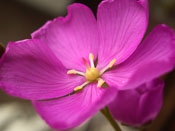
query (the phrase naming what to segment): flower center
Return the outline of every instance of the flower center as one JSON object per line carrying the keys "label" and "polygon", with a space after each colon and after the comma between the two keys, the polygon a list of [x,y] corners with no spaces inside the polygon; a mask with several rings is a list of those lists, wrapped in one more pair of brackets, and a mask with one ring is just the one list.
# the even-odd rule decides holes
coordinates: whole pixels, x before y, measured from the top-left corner
{"label": "flower center", "polygon": [[116,61],[116,59],[114,59],[104,68],[100,71],[95,67],[94,62],[94,57],[92,53],[90,53],[89,56],[90,66],[88,63],[86,60],[86,59],[83,58],[83,61],[86,66],[86,68],[87,68],[85,73],[79,71],[73,70],[75,69],[71,70],[68,70],[67,74],[75,74],[83,76],[86,78],[86,82],[85,82],[81,85],[76,87],[75,89],[74,87],[74,91],[77,91],[82,89],[88,84],[92,82],[98,81],[97,87],[102,87],[102,86],[105,82],[101,77],[104,72],[109,69],[112,68]]}
{"label": "flower center", "polygon": [[91,81],[95,81],[99,78],[100,74],[100,73],[97,68],[93,67],[89,69],[87,69],[85,74],[86,80]]}

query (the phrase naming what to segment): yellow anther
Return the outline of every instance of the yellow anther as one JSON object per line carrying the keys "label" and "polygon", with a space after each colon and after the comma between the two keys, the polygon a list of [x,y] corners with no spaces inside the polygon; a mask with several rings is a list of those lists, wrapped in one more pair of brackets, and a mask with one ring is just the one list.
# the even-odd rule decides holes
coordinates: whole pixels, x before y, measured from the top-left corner
{"label": "yellow anther", "polygon": [[98,81],[97,87],[100,88],[98,87],[102,87],[102,86],[105,82],[103,79],[99,78]]}
{"label": "yellow anther", "polygon": [[69,70],[68,69],[67,74],[76,74],[77,73],[76,70]]}
{"label": "yellow anther", "polygon": [[94,60],[94,56],[91,52],[89,55],[89,60],[91,60],[89,61]]}
{"label": "yellow anther", "polygon": [[80,86],[76,86],[78,87],[74,88],[74,91],[78,91],[82,89],[84,87]]}
{"label": "yellow anther", "polygon": [[111,69],[116,62],[116,59],[113,59],[109,64],[110,65],[108,65]]}

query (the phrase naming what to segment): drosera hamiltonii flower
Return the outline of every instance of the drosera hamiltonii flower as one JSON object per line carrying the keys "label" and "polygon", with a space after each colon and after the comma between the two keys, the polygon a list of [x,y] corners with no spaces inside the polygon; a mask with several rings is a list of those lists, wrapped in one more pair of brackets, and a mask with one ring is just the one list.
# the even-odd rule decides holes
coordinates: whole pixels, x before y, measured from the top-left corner
{"label": "drosera hamiltonii flower", "polygon": [[149,82],[142,84],[136,88],[135,89],[121,90],[118,92],[114,100],[109,104],[109,108],[114,118],[122,123],[126,125],[137,127],[143,126],[145,124],[151,123],[151,122],[157,115],[159,113],[162,106],[163,100],[163,93],[164,81],[160,79],[156,79]]}
{"label": "drosera hamiltonii flower", "polygon": [[[97,14],[97,21],[89,8],[81,4],[73,4],[68,7],[68,15],[65,17],[58,17],[52,21],[48,21],[44,26],[32,34],[32,39],[15,42],[9,42],[6,51],[3,56],[0,63],[0,82],[4,91],[11,95],[20,97],[26,99],[32,100],[34,106],[43,119],[53,128],[58,129],[65,129],[74,127],[79,125],[111,102],[115,97],[118,90],[122,90],[134,88],[141,84],[149,81],[159,76],[172,70],[174,66],[174,32],[168,27],[164,25],[157,26],[153,30],[139,46],[147,27],[148,21],[148,13],[147,0],[104,0],[99,4]],[[106,83],[108,88],[102,87]],[[97,65],[94,64],[98,57]]]}

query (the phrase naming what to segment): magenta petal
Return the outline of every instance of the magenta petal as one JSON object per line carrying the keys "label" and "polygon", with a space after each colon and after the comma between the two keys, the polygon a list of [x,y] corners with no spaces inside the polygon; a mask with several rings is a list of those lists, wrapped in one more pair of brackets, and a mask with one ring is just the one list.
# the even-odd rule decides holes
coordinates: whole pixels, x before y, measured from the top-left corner
{"label": "magenta petal", "polygon": [[[147,11],[147,13],[149,13],[148,11],[150,10],[148,9],[149,5],[148,5],[148,0],[136,0],[137,2],[140,3],[145,9]],[[149,15],[149,14],[148,15]]]}
{"label": "magenta petal", "polygon": [[68,7],[68,14],[65,18],[61,17],[56,18],[52,21],[47,22],[44,26],[37,31],[32,34],[33,39],[34,38],[40,39],[46,44],[47,44],[63,64],[66,68],[73,69],[75,69],[83,71],[85,70],[85,66],[83,63],[82,59],[83,57],[88,59],[89,53],[93,53],[96,56],[98,44],[97,25],[96,20],[93,14],[89,8],[84,5],[80,4],[74,4]]}
{"label": "magenta petal", "polygon": [[146,38],[143,42],[133,54],[126,61],[121,64],[114,70],[107,72],[103,75],[104,79],[110,84],[114,86],[115,85],[121,89],[124,89],[132,87],[136,87],[141,84],[151,80],[160,76],[161,75],[170,71],[174,68],[175,60],[174,58],[175,54],[175,50],[174,45],[175,47],[175,41],[174,37],[175,35],[173,31],[168,27],[164,25],[160,25],[156,27],[153,30]]}
{"label": "magenta petal", "polygon": [[97,89],[96,84],[89,84],[81,91],[75,94],[62,98],[56,100],[46,101],[33,101],[34,106],[43,119],[53,128],[58,129],[65,129],[72,128],[79,125],[93,115],[99,110],[104,107],[111,102],[114,98],[116,94],[116,89],[111,87],[107,88],[98,88]]}
{"label": "magenta petal", "polygon": [[120,121],[125,124],[133,126],[140,126],[147,123],[154,119],[159,112],[161,108],[163,100],[163,92],[164,82],[161,80],[158,79],[144,84],[134,89],[130,89],[121,91],[119,91],[113,102],[112,101],[109,105],[109,108],[111,112],[115,119]]}
{"label": "magenta petal", "polygon": [[46,45],[41,43],[41,41],[37,40],[23,40],[25,41],[14,42],[10,42],[7,47],[6,51],[1,60],[0,65],[0,83],[2,84],[2,88],[9,94],[15,96],[21,97],[22,98],[35,100],[52,98],[62,96],[72,92],[75,87],[83,83],[83,82],[80,76],[72,77],[74,76],[69,76],[67,75],[67,71],[57,58]]}
{"label": "magenta petal", "polygon": [[[145,8],[146,4],[140,4],[144,2],[142,2],[134,0],[105,0],[100,4],[98,8],[97,19],[101,41],[100,42],[99,52],[98,56],[100,65],[101,66],[107,65],[112,59],[116,58],[116,64],[119,64],[128,58],[134,51],[137,47],[141,41],[146,30],[148,22],[148,18],[147,16],[148,12],[148,8]],[[143,1],[146,2],[148,1]]]}

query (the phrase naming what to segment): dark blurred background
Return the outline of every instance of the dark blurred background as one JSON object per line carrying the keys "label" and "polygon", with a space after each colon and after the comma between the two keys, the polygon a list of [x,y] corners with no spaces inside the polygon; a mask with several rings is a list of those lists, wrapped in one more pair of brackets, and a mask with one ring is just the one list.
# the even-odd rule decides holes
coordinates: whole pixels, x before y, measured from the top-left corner
{"label": "dark blurred background", "polygon": [[[7,45],[8,41],[15,41],[30,38],[30,34],[36,30],[43,25],[46,21],[58,16],[62,15],[62,16],[66,15],[66,7],[73,2],[83,3],[89,6],[95,13],[98,4],[100,0],[51,0],[0,0],[0,41],[4,46]],[[0,91],[0,131],[52,131],[44,122],[35,112],[29,101],[23,100],[6,95],[3,91]],[[175,73],[174,71],[163,77],[165,79],[166,83],[164,91],[164,103],[161,111],[157,117],[150,126],[148,126],[142,130],[149,131],[175,131]],[[164,23],[175,29],[175,0],[150,0],[149,6],[150,8],[150,15],[148,33],[155,25]],[[72,130],[79,131],[112,131],[112,128],[103,117],[101,114],[97,114],[95,117],[79,127]],[[0,52],[2,52],[2,48],[0,48]]]}

